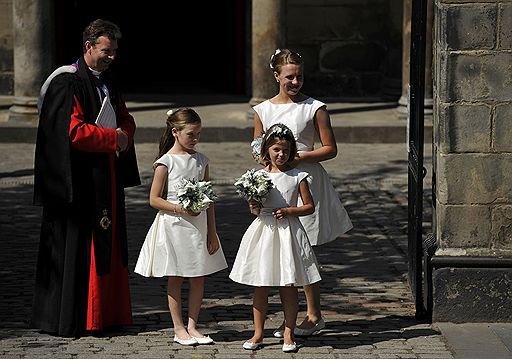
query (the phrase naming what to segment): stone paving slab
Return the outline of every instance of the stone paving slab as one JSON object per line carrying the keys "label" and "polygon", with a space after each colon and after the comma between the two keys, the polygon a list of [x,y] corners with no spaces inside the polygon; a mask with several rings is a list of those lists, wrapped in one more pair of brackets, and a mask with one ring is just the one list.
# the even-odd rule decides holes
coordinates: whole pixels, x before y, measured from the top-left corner
{"label": "stone paving slab", "polygon": [[437,323],[436,327],[442,332],[448,342],[450,347],[457,353],[460,358],[469,359],[491,358],[496,359],[512,359],[512,323],[461,323],[457,324],[451,323]]}

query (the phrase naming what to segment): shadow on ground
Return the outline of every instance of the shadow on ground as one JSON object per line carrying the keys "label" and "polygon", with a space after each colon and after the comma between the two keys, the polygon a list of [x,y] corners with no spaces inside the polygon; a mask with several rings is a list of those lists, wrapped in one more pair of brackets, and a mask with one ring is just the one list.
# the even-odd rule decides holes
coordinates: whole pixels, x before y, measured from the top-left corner
{"label": "shadow on ground", "polygon": [[[401,173],[406,164],[401,162],[340,178],[333,178],[333,182],[345,184],[340,195],[354,223],[354,229],[336,241],[315,249],[322,271],[322,307],[330,325],[321,338],[333,337],[333,345],[342,348],[350,347],[351,339],[370,344],[385,340],[439,334],[435,331],[415,328],[413,303],[406,281],[407,259],[406,253],[407,231],[407,185],[403,183],[392,184],[383,189],[379,181],[389,177],[390,172]],[[2,237],[0,244],[1,279],[0,320],[3,336],[19,336],[20,332],[30,333],[27,329],[31,306],[41,209],[31,205],[32,194],[31,169],[0,173],[3,183],[0,204],[0,230]],[[201,322],[207,323],[219,340],[240,340],[249,336],[252,318],[251,312],[252,288],[234,283],[228,277],[242,234],[253,219],[245,204],[236,194],[231,184],[222,183],[215,186],[221,198],[216,205],[217,227],[230,268],[207,278]],[[122,334],[167,330],[172,327],[166,301],[166,280],[161,278],[144,278],[132,272],[142,243],[156,213],[147,203],[151,173],[141,172],[144,185],[127,190],[127,216],[128,220],[130,281],[135,325],[118,332]],[[274,326],[279,324],[282,313],[276,289],[270,298],[269,315],[269,337]],[[244,329],[232,329],[228,323],[238,322]],[[300,292],[301,312],[305,309],[304,293]],[[317,336],[307,340],[307,346],[315,346]],[[425,201],[431,200],[429,191],[425,191]],[[365,183],[358,183],[361,178],[365,179]],[[347,320],[333,319],[341,317]]]}

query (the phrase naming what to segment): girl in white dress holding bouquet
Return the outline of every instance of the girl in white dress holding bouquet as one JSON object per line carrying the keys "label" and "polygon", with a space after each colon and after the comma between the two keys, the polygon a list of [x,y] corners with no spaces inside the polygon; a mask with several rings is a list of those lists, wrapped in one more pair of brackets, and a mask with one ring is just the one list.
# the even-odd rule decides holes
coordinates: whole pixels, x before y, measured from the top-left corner
{"label": "girl in white dress holding bouquet", "polygon": [[[167,291],[168,303],[174,327],[174,341],[183,345],[210,344],[214,342],[211,338],[200,333],[196,327],[204,291],[204,276],[217,272],[228,267],[224,255],[216,230],[215,215],[212,199],[207,196],[200,198],[180,198],[187,195],[182,187],[185,182],[194,187],[194,193],[206,194],[212,197],[212,191],[201,191],[202,188],[209,188],[209,159],[194,149],[199,140],[201,128],[201,119],[193,109],[183,108],[175,111],[169,110],[166,123],[167,127],[160,141],[159,155],[153,166],[154,174],[150,192],[150,206],[159,210],[142,246],[134,272],[146,277],[168,277],[168,287]],[[185,278],[189,279],[188,308],[188,323],[185,327],[182,316],[181,289]]]}
{"label": "girl in white dress holding bouquet", "polygon": [[[282,349],[285,353],[298,350],[294,337],[294,331],[298,310],[297,287],[312,284],[321,280],[315,255],[310,245],[306,233],[298,217],[314,213],[314,206],[307,180],[308,173],[291,167],[290,163],[295,158],[296,146],[292,131],[282,124],[276,124],[267,130],[261,148],[261,158],[266,168],[258,170],[269,176],[273,185],[263,202],[249,201],[250,209],[259,208],[259,214],[244,233],[230,276],[233,281],[255,287],[253,300],[254,336],[243,344],[243,348],[250,350],[256,350],[262,346],[264,335],[264,328],[270,287],[279,287],[284,313],[284,343]],[[297,204],[300,196],[301,204]]]}
{"label": "girl in white dress holding bouquet", "polygon": [[[326,108],[326,104],[302,93],[301,89],[304,82],[304,64],[300,55],[296,52],[286,49],[278,49],[270,58],[270,68],[280,91],[273,97],[255,106],[254,127],[254,138],[258,139],[266,130],[276,123],[282,123],[290,128],[297,142],[297,153],[291,165],[309,173],[308,181],[315,207],[314,213],[299,218],[305,229],[312,246],[318,246],[331,242],[352,228],[352,223],[321,162],[334,158],[337,154],[337,147],[330,121],[330,117]],[[320,291],[318,283],[304,286],[304,291],[307,303],[307,313],[301,324],[296,327],[295,334],[301,336],[316,334],[326,326],[321,314],[320,301]],[[273,333],[277,337],[283,337],[282,326]],[[315,139],[320,140],[320,146],[315,147]],[[257,140],[252,144],[258,144]]]}

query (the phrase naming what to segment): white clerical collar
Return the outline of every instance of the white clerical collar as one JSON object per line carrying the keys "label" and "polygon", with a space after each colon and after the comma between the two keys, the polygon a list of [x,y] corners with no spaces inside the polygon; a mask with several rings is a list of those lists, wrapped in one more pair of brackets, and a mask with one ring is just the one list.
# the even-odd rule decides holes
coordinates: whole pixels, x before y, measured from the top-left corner
{"label": "white clerical collar", "polygon": [[94,76],[99,77],[101,73],[101,71],[97,71],[92,69],[89,67],[90,70]]}

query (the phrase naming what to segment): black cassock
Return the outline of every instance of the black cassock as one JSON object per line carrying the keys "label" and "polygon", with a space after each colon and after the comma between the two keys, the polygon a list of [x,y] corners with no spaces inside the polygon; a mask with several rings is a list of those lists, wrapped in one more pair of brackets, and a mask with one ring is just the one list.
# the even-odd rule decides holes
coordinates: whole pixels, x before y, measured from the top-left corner
{"label": "black cassock", "polygon": [[[91,243],[94,235],[95,270],[99,276],[110,273],[112,246],[112,225],[106,227],[101,225],[101,219],[106,216],[111,223],[115,223],[122,265],[127,267],[127,241],[124,202],[124,188],[140,184],[133,142],[130,148],[112,161],[113,153],[76,150],[71,144],[69,131],[73,123],[72,115],[77,115],[77,103],[81,111],[77,116],[88,125],[93,125],[100,107],[99,96],[92,76],[82,57],[78,62],[76,73],[65,72],[54,77],[47,88],[40,112],[35,156],[34,179],[34,204],[43,206],[39,251],[36,272],[32,319],[32,326],[57,335],[76,337],[82,336],[86,329],[88,297],[91,262]],[[102,74],[109,90],[118,120],[122,118],[133,121],[119,95],[108,71]],[[112,178],[116,179],[113,193]],[[112,219],[112,209],[117,214]]]}

